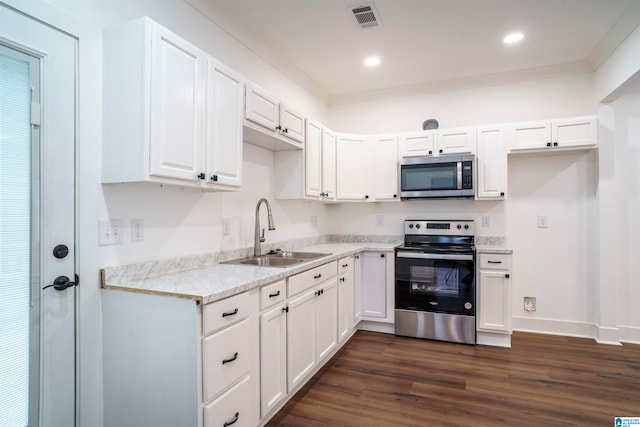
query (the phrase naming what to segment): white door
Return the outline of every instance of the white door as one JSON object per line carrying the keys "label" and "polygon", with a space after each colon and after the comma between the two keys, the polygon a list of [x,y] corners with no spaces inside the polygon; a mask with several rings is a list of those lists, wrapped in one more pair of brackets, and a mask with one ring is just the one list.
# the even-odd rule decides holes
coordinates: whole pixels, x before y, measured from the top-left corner
{"label": "white door", "polygon": [[400,136],[399,141],[399,149],[400,157],[411,156],[419,156],[434,155],[434,131],[423,131]]}
{"label": "white door", "polygon": [[476,162],[477,176],[476,185],[477,189],[476,194],[476,199],[502,199],[506,198],[508,181],[507,174],[507,152],[505,144],[503,128],[500,126],[495,127],[482,127],[477,129],[477,147]]}
{"label": "white door", "polygon": [[475,128],[456,128],[452,129],[438,130],[438,139],[437,143],[438,149],[438,154],[457,154],[472,153],[475,151],[476,139],[476,132]]}
{"label": "white door", "polygon": [[[76,39],[0,5],[0,225],[2,229],[0,246],[0,425],[61,426],[75,426],[75,306],[76,302],[75,271],[75,155]],[[57,280],[59,290],[51,286]]]}
{"label": "white door", "polygon": [[368,252],[362,254],[361,279],[362,280],[361,287],[362,308],[361,315],[367,317],[386,318],[386,263],[385,254],[378,252]]}
{"label": "white door", "polygon": [[367,158],[367,146],[365,137],[358,135],[338,135],[337,140],[337,166],[336,170],[337,178],[337,199],[342,200],[365,200],[369,197],[367,193],[368,189],[367,173],[368,167],[366,163]]}
{"label": "white door", "polygon": [[322,162],[321,160],[322,168],[321,179],[322,183],[321,188],[325,198],[333,200],[336,196],[336,136],[334,132],[323,127],[322,138]]}
{"label": "white door", "polygon": [[322,142],[323,130],[321,124],[307,118],[306,123],[306,134],[305,161],[305,196],[317,198],[320,197],[322,190],[321,185],[322,173]]}
{"label": "white door", "polygon": [[313,369],[316,364],[316,341],[315,306],[316,290],[313,289],[290,301],[288,305],[289,310],[287,314],[287,383],[289,392],[302,382]]}
{"label": "white door", "polygon": [[322,284],[320,288],[320,294],[316,299],[316,339],[317,361],[320,361],[333,351],[338,342],[338,314],[337,310],[338,306],[338,298],[337,277]]}
{"label": "white door", "polygon": [[287,393],[286,350],[286,315],[285,308],[281,305],[280,305],[264,313],[260,317],[260,360],[261,366],[260,373],[261,379],[260,383],[261,397],[261,417],[264,417],[283,400]]}
{"label": "white door", "polygon": [[374,137],[374,144],[375,160],[371,167],[376,174],[372,179],[375,184],[375,192],[374,197],[376,201],[390,200],[391,201],[399,201],[398,194],[398,162],[397,157],[398,153],[397,136],[381,136],[379,137]]}

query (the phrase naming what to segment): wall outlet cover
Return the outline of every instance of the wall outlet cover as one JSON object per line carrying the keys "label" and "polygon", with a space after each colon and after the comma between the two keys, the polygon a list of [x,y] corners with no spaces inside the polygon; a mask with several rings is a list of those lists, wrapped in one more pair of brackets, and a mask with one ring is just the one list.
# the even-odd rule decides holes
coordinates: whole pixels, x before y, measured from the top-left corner
{"label": "wall outlet cover", "polygon": [[131,233],[131,242],[139,242],[144,241],[144,223],[143,219],[132,219],[130,223]]}

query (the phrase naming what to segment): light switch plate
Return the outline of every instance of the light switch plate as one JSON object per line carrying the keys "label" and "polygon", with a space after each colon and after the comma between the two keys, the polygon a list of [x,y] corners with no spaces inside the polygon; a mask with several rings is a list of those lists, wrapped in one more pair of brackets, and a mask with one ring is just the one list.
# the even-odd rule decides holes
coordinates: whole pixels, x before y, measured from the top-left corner
{"label": "light switch plate", "polygon": [[99,220],[99,246],[114,245],[118,245],[123,243],[124,221],[121,219],[114,219],[110,220]]}
{"label": "light switch plate", "polygon": [[545,215],[539,215],[537,218],[537,224],[538,228],[548,228],[548,217]]}
{"label": "light switch plate", "polygon": [[383,227],[384,225],[384,215],[376,215],[376,226],[379,227]]}
{"label": "light switch plate", "polygon": [[140,242],[144,241],[144,223],[143,219],[131,219],[130,225],[131,229],[131,242]]}
{"label": "light switch plate", "polygon": [[490,216],[486,215],[483,215],[482,218],[482,227],[488,228],[489,226],[490,228]]}

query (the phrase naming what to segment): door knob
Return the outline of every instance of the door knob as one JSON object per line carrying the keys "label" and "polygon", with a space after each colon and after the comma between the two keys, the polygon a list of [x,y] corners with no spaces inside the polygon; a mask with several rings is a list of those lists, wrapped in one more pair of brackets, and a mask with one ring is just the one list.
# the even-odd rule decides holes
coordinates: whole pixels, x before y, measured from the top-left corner
{"label": "door knob", "polygon": [[43,290],[52,287],[56,290],[61,291],[73,286],[77,286],[75,285],[78,284],[72,281],[66,276],[58,276],[51,285],[48,285],[42,288]]}

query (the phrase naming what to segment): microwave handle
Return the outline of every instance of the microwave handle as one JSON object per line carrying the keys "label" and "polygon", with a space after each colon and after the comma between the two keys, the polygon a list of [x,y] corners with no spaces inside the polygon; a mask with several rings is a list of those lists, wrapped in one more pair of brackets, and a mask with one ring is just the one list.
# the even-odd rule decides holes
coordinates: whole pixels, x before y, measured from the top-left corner
{"label": "microwave handle", "polygon": [[462,190],[463,181],[462,176],[462,166],[463,162],[462,161],[458,161],[457,164],[457,188],[458,190]]}

